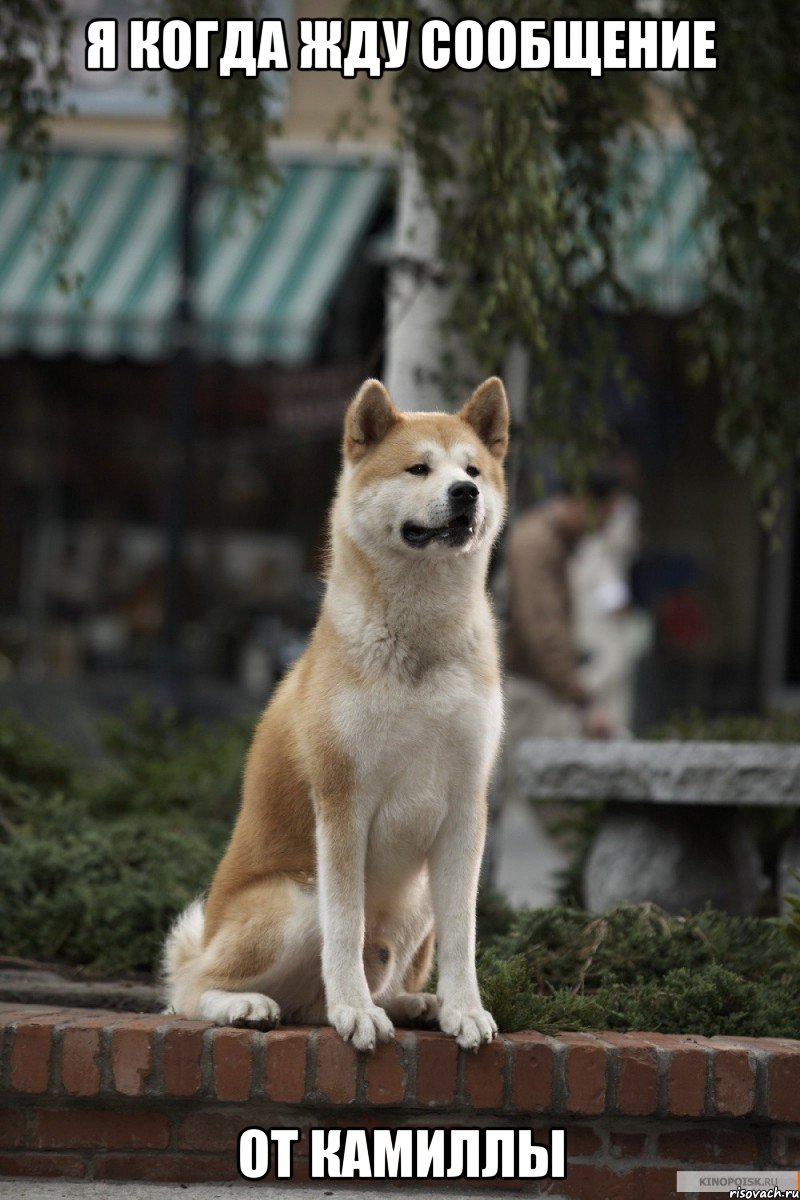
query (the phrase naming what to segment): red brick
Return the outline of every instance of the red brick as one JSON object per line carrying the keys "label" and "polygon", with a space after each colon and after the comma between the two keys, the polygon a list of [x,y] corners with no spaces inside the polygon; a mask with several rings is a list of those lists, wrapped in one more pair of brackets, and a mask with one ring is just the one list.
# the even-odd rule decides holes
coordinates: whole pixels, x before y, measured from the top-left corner
{"label": "red brick", "polygon": [[800,1040],[796,1039],[767,1037],[751,1038],[718,1037],[713,1039],[713,1044],[733,1044],[750,1049],[756,1049],[773,1053],[778,1053],[794,1055],[800,1053]]}
{"label": "red brick", "polygon": [[655,1049],[644,1035],[602,1033],[603,1040],[617,1048],[617,1069],[616,1108],[619,1113],[626,1116],[646,1116],[656,1112],[658,1105],[658,1065]]}
{"label": "red brick", "polygon": [[586,1036],[578,1034],[562,1034],[559,1040],[567,1047],[566,1075],[567,1112],[583,1115],[596,1115],[603,1113],[605,1106],[606,1052],[604,1047]]}
{"label": "red brick", "polygon": [[[94,1019],[98,1016],[104,1016],[115,1015],[109,1013],[108,1008],[57,1008],[51,1004],[43,1004],[42,1013],[49,1016],[58,1016],[59,1025],[82,1025],[86,1018]],[[33,1011],[35,1006],[29,1006],[28,1013]],[[116,1020],[120,1020],[120,1014],[116,1013]]]}
{"label": "red brick", "polygon": [[64,1030],[101,1029],[110,1026],[119,1026],[121,1014],[117,1012],[86,1009],[88,1010],[69,1011],[67,1020],[62,1020],[61,1025]]}
{"label": "red brick", "polygon": [[326,1028],[319,1030],[317,1048],[315,1090],[324,1099],[330,1103],[340,1105],[354,1102],[356,1097],[357,1073],[357,1054],[353,1047],[343,1041],[333,1029]]}
{"label": "red brick", "polygon": [[713,1095],[714,1111],[720,1115],[736,1117],[746,1116],[753,1112],[755,1100],[755,1072],[746,1050],[726,1049],[724,1051],[716,1050],[713,1057],[712,1071],[713,1075]]}
{"label": "red brick", "polygon": [[777,1050],[772,1053],[769,1065],[769,1116],[774,1119],[787,1122],[800,1121],[800,1047],[795,1050]]}
{"label": "red brick", "polygon": [[[346,1111],[341,1114],[337,1113],[329,1124],[336,1128],[373,1130],[379,1128],[383,1129],[387,1127],[386,1114],[379,1109],[374,1111],[372,1115],[366,1115],[363,1110],[350,1113]],[[447,1127],[454,1122],[443,1116],[441,1121],[437,1119],[429,1122],[434,1127]],[[414,1116],[410,1113],[408,1123],[402,1118],[392,1124],[397,1127],[404,1127],[408,1124],[414,1124]],[[460,1125],[457,1119],[454,1124]],[[327,1124],[324,1120],[321,1124]]]}
{"label": "red brick", "polygon": [[[307,1184],[313,1182],[316,1188],[319,1189],[319,1180],[312,1181],[310,1175],[310,1164],[309,1159],[295,1156],[292,1160],[292,1184]],[[273,1173],[275,1166],[271,1163],[270,1170],[264,1180],[274,1183],[280,1182],[282,1186],[282,1194],[291,1198],[291,1191],[287,1189],[286,1180],[278,1181]]]}
{"label": "red brick", "polygon": [[9,1002],[0,1004],[0,1031],[12,1024],[43,1016],[50,1016],[58,1014],[64,1014],[66,1010],[57,1006],[35,1005],[22,1005]]}
{"label": "red brick", "polygon": [[180,1120],[177,1135],[177,1144],[180,1149],[213,1152],[223,1152],[235,1155],[237,1150],[239,1133],[249,1124],[247,1117],[232,1112],[193,1112]]}
{"label": "red brick", "polygon": [[24,1115],[20,1109],[0,1108],[0,1147],[7,1148],[21,1147],[24,1143]]}
{"label": "red brick", "polygon": [[100,1155],[94,1159],[94,1178],[100,1180],[139,1180],[151,1182],[168,1182],[195,1183],[235,1180],[239,1179],[236,1155],[203,1155],[159,1154],[155,1155]]}
{"label": "red brick", "polygon": [[11,1053],[10,1083],[13,1088],[21,1092],[39,1094],[46,1092],[49,1084],[52,1055],[52,1029],[62,1018],[56,1013],[49,1016],[28,1018],[18,1023],[14,1031]]}
{"label": "red brick", "polygon": [[[527,1180],[525,1184],[518,1179],[509,1179],[493,1178],[489,1179],[473,1178],[458,1179],[458,1187],[465,1192],[480,1189],[480,1197],[492,1196],[496,1193],[506,1192],[516,1194],[521,1194],[525,1186],[530,1186]],[[432,1185],[442,1194],[446,1196],[449,1190],[445,1184],[443,1188],[442,1181],[438,1181]],[[484,1190],[491,1187],[491,1192]],[[530,1196],[529,1190],[525,1192]]]}
{"label": "red brick", "polygon": [[465,1098],[472,1108],[481,1110],[502,1109],[504,1094],[504,1068],[506,1053],[506,1044],[503,1038],[496,1038],[490,1043],[481,1045],[476,1052],[464,1055],[464,1071],[463,1080]]}
{"label": "red brick", "polygon": [[[111,1054],[112,1073],[114,1086],[118,1093],[129,1096],[141,1096],[144,1092],[153,1066],[153,1042],[155,1021],[145,1024],[129,1024],[114,1028],[112,1033]],[[165,1023],[162,1016],[160,1024]]]}
{"label": "red brick", "polygon": [[670,1052],[667,1068],[666,1087],[666,1097],[667,1113],[672,1116],[699,1117],[705,1113],[708,1058],[706,1052],[699,1047],[682,1046]]}
{"label": "red brick", "polygon": [[214,1030],[211,1054],[214,1092],[218,1099],[225,1101],[240,1101],[248,1099],[251,1092],[253,1077],[253,1061],[254,1035],[252,1031],[244,1029],[225,1028]]}
{"label": "red brick", "polygon": [[529,1113],[553,1111],[553,1084],[554,1050],[551,1042],[544,1036],[528,1033],[510,1035],[507,1040],[512,1046],[510,1107],[515,1111]]}
{"label": "red brick", "polygon": [[758,1150],[754,1134],[747,1131],[733,1131],[709,1127],[705,1128],[689,1128],[661,1134],[658,1140],[658,1154],[661,1159],[689,1164],[730,1166],[739,1165],[755,1166],[758,1162]]}
{"label": "red brick", "polygon": [[667,1052],[667,1066],[666,1111],[669,1116],[682,1117],[700,1117],[705,1113],[705,1090],[708,1073],[709,1051],[715,1050],[715,1043],[707,1038],[689,1037],[679,1033],[648,1033],[649,1043]]}
{"label": "red brick", "polygon": [[60,1110],[36,1110],[33,1114],[33,1125],[30,1137],[31,1145],[38,1149],[141,1149],[160,1150],[167,1146],[169,1138],[169,1122],[167,1116],[162,1113],[105,1111],[64,1109]]}
{"label": "red brick", "polygon": [[201,1061],[203,1045],[203,1034],[210,1026],[201,1023],[189,1022],[182,1022],[172,1025],[164,1031],[162,1044],[164,1093],[169,1096],[189,1097],[195,1095],[202,1087],[202,1074]]}
{"label": "red brick", "polygon": [[305,1095],[306,1056],[308,1032],[305,1028],[270,1031],[266,1037],[266,1066],[265,1087],[266,1093],[272,1101],[287,1103],[299,1103]]}
{"label": "red brick", "polygon": [[[618,1131],[611,1131],[608,1139],[609,1155],[612,1159],[626,1158],[639,1159],[643,1158],[646,1141],[646,1135],[642,1133],[637,1133]],[[570,1144],[571,1130],[567,1135],[568,1145]]]}
{"label": "red brick", "polygon": [[685,1193],[679,1194],[676,1190],[676,1173],[674,1168],[659,1168],[647,1167],[634,1172],[639,1177],[641,1190],[637,1195],[637,1200],[685,1200]]}
{"label": "red brick", "polygon": [[705,1039],[713,1050],[733,1048],[754,1051],[762,1050],[771,1051],[797,1051],[799,1047],[797,1041],[764,1037],[752,1037],[719,1035],[709,1039]]}
{"label": "red brick", "polygon": [[[589,1126],[574,1124],[566,1129],[566,1139],[567,1157],[594,1157],[599,1154],[602,1148],[602,1141],[595,1131]],[[563,1128],[562,1124],[540,1129],[537,1124],[536,1131],[537,1141],[550,1139],[553,1127]]]}
{"label": "red brick", "polygon": [[[416,1059],[417,1065],[416,1088],[416,1098],[419,1105],[428,1107],[452,1105],[455,1096],[457,1077],[458,1048],[454,1039],[441,1033],[422,1031],[416,1034]],[[469,1059],[472,1055],[467,1054],[464,1058]]]}
{"label": "red brick", "polygon": [[66,1155],[22,1153],[20,1154],[0,1154],[0,1176],[28,1177],[81,1178],[86,1174],[85,1162],[78,1157]]}
{"label": "red brick", "polygon": [[394,1041],[379,1044],[374,1051],[366,1056],[364,1073],[367,1103],[379,1105],[392,1105],[401,1104],[405,1098],[406,1090],[406,1074],[404,1062],[404,1049],[403,1034],[398,1034]]}
{"label": "red brick", "polygon": [[579,1163],[569,1163],[567,1170],[567,1176],[564,1181],[554,1180],[551,1186],[555,1193],[566,1192],[570,1200],[642,1200],[642,1183],[639,1170],[618,1174],[607,1166]]}
{"label": "red brick", "polygon": [[771,1156],[770,1163],[782,1167],[797,1168],[800,1163],[800,1130],[773,1130],[771,1141]]}
{"label": "red brick", "polygon": [[100,1068],[101,1056],[100,1028],[68,1028],[64,1031],[62,1040],[60,1070],[63,1087],[68,1094],[78,1096],[90,1096],[96,1094],[100,1088],[101,1074]]}

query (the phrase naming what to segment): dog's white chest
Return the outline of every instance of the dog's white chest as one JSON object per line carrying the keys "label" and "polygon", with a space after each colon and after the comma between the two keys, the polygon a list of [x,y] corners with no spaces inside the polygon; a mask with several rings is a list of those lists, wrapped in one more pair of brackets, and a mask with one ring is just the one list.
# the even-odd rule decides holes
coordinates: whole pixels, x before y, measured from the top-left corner
{"label": "dog's white chest", "polygon": [[472,672],[461,664],[430,670],[418,685],[401,685],[394,680],[343,689],[338,696],[334,720],[342,746],[354,765],[357,778],[362,784],[376,785],[390,792],[406,777],[416,779],[421,775],[444,784],[466,754],[468,759],[481,758],[496,740],[500,723],[500,690],[478,685]]}
{"label": "dog's white chest", "polygon": [[499,736],[501,701],[495,690],[477,686],[472,672],[461,664],[433,670],[418,686],[400,687],[395,684],[349,689],[341,695],[336,714],[337,731],[355,768],[356,802],[370,824],[367,873],[395,881],[419,866],[428,854],[447,811],[465,793],[479,788]]}

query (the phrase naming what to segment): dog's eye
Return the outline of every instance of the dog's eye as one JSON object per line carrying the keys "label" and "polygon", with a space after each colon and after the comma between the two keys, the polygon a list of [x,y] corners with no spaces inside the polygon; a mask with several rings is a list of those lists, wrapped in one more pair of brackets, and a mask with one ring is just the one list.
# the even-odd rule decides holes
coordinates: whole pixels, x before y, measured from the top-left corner
{"label": "dog's eye", "polygon": [[427,476],[430,472],[430,467],[424,463],[418,463],[406,468],[407,472],[413,475],[422,476]]}
{"label": "dog's eye", "polygon": [[470,477],[474,478],[480,475],[480,471],[475,465],[469,465],[465,468],[467,473]]}

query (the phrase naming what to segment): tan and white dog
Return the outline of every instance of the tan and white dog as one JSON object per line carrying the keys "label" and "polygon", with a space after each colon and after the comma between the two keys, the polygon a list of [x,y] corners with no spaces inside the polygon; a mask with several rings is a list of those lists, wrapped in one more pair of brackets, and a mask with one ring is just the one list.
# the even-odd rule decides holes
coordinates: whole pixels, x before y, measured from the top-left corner
{"label": "tan and white dog", "polygon": [[[281,684],[259,722],[247,760],[240,815],[205,904],[198,900],[177,920],[166,941],[164,964],[170,1006],[180,1014],[224,1024],[275,1024],[281,1016],[305,1022],[329,1022],[361,1051],[393,1035],[392,1021],[435,1020],[466,1049],[492,1039],[497,1025],[481,1003],[475,969],[475,903],[485,830],[487,784],[501,733],[502,707],[496,636],[485,587],[490,552],[505,515],[503,463],[508,441],[508,405],[501,380],[487,379],[457,415],[398,412],[381,382],[366,381],[346,412],[341,476],[331,516],[327,586],[321,613],[307,650]],[[434,931],[438,945],[438,997],[423,992],[433,959]]]}

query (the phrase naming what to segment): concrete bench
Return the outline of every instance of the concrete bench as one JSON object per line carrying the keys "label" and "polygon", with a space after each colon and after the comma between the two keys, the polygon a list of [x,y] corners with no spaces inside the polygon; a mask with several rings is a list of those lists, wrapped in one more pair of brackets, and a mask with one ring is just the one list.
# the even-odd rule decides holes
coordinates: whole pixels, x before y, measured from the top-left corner
{"label": "concrete bench", "polygon": [[[608,801],[587,861],[584,878],[584,899],[589,909],[600,912],[617,903],[651,901],[672,912],[700,907],[707,902],[733,913],[752,914],[767,885],[760,856],[742,818],[742,807],[800,806],[800,746],[750,743],[528,740],[520,745],[517,758],[518,781],[530,799],[573,802]],[[800,890],[791,873],[800,867],[800,827],[796,824],[780,854],[779,895]]]}

